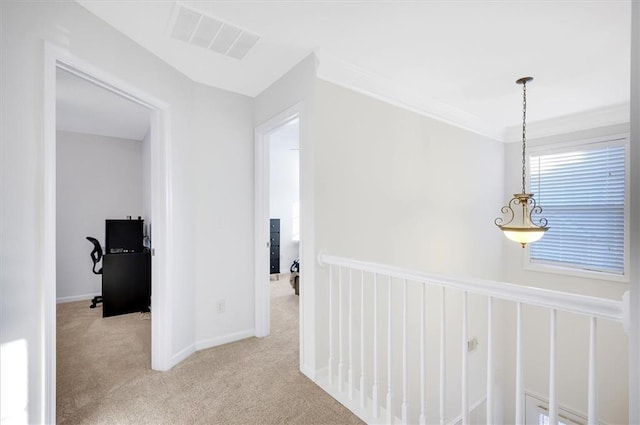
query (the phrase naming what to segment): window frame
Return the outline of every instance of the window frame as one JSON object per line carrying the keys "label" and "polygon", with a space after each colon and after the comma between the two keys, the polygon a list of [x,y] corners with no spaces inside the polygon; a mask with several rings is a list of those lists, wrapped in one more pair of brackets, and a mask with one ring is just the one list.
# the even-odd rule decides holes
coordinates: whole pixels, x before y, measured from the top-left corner
{"label": "window frame", "polygon": [[[623,283],[629,283],[629,252],[630,242],[629,225],[630,221],[629,212],[630,190],[629,186],[630,178],[630,137],[627,133],[576,140],[554,144],[535,145],[529,148],[527,154],[527,181],[529,193],[533,190],[530,186],[531,179],[531,157],[571,152],[576,150],[612,146],[623,146],[625,153],[625,168],[624,239],[623,273],[619,274],[582,268],[578,265],[573,266],[568,264],[565,265],[532,260],[529,245],[525,247],[524,264],[524,269],[529,271],[544,272],[576,277],[604,280]],[[544,199],[540,205],[542,209],[541,217],[544,217]],[[549,223],[549,227],[553,227],[553,223]],[[540,195],[534,192],[536,196]]]}

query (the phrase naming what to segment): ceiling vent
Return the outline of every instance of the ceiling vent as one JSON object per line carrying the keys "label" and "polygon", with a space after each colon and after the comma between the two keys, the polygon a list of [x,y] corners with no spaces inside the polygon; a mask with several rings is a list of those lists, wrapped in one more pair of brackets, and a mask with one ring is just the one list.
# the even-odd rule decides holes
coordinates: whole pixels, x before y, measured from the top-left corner
{"label": "ceiling vent", "polygon": [[244,58],[260,39],[258,35],[199,12],[180,3],[176,3],[169,27],[169,33],[174,38],[193,45],[208,49],[214,52],[240,60]]}

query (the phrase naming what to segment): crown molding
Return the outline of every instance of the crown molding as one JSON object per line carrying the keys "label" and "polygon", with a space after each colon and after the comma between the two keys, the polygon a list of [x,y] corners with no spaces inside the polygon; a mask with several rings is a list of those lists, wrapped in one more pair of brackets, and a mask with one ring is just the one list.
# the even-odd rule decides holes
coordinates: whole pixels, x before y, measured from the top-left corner
{"label": "crown molding", "polygon": [[[536,139],[560,134],[564,134],[612,125],[630,123],[630,103],[622,103],[601,108],[544,120],[527,123],[526,129],[527,133],[527,139]],[[511,126],[506,128],[501,138],[504,142],[508,143],[521,141],[522,133],[522,126]]]}
{"label": "crown molding", "polygon": [[317,77],[321,79],[380,100],[393,105],[475,133],[502,142],[503,129],[492,127],[478,117],[441,101],[416,94],[414,90],[399,83],[338,59],[323,52],[317,51],[315,53],[318,60]]}
{"label": "crown molding", "polygon": [[[521,140],[521,126],[497,127],[489,125],[478,117],[441,101],[418,94],[409,87],[346,62],[320,51],[316,51],[317,65],[316,73],[318,78],[366,95],[393,105],[507,144]],[[527,123],[527,137],[534,139],[630,122],[630,104],[623,103],[540,121]]]}

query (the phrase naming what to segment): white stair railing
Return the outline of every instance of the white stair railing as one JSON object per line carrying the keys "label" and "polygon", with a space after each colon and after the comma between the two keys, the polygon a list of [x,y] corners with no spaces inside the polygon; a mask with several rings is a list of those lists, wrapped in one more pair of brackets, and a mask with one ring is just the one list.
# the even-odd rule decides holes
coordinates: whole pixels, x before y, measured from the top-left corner
{"label": "white stair railing", "polygon": [[[514,412],[513,423],[524,424],[523,313],[523,306],[535,306],[550,309],[549,392],[549,424],[558,425],[557,368],[557,311],[588,316],[590,325],[587,415],[588,424],[598,425],[597,363],[596,358],[596,328],[598,319],[624,322],[623,302],[488,280],[455,278],[323,254],[319,258],[321,265],[328,265],[329,321],[328,374],[324,388],[368,423],[413,423],[468,424],[472,422],[472,411],[478,408],[478,403],[470,403],[469,397],[468,296],[487,296],[486,392],[481,401],[485,403],[484,422],[495,423],[498,412],[494,411],[495,359],[494,307],[496,299],[514,302],[516,306],[515,377]],[[448,292],[453,290],[461,293],[461,310],[458,315],[461,327],[460,400],[458,415],[447,415],[447,336]],[[440,287],[440,320],[431,328],[439,330],[439,339],[427,340],[427,287]],[[428,364],[428,346],[434,351],[439,344],[439,376],[427,376]],[[419,337],[409,340],[410,308],[418,308],[419,312],[410,316],[419,322]],[[427,382],[438,382],[437,406],[430,406],[427,394]],[[409,285],[419,285],[420,300],[413,302],[408,297]],[[408,382],[415,373],[419,373],[419,383],[413,388]],[[416,370],[411,370],[410,356],[417,356]],[[354,344],[359,352],[359,365],[354,364]],[[396,286],[402,295],[400,301],[392,296]],[[349,277],[345,291],[343,279],[345,275]],[[370,369],[366,367],[366,359],[372,359]],[[359,279],[359,285],[354,282],[354,271]],[[358,330],[354,329],[356,317],[359,321]],[[353,310],[359,304],[359,315]],[[380,308],[379,301],[387,307]]]}

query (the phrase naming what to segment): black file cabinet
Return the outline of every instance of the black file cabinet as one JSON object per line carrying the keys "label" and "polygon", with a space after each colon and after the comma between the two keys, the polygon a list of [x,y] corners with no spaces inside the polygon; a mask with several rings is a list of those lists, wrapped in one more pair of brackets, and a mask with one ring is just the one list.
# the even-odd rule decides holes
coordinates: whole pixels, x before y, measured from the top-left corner
{"label": "black file cabinet", "polygon": [[271,218],[270,221],[270,273],[273,274],[280,273],[280,219],[275,219]]}
{"label": "black file cabinet", "polygon": [[103,302],[103,318],[128,313],[149,311],[151,288],[151,257],[149,252],[136,252],[134,253],[127,253],[105,254],[103,258],[102,290]]}

